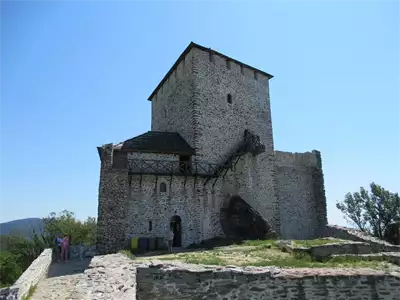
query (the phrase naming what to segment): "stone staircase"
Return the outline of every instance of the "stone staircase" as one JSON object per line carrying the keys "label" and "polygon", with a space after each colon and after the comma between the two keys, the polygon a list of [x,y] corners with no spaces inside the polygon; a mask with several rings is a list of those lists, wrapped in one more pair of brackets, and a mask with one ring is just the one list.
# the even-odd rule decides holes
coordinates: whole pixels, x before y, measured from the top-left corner
{"label": "stone staircase", "polygon": [[259,136],[251,134],[249,130],[245,130],[243,140],[239,144],[232,152],[224,162],[217,166],[212,176],[206,179],[204,185],[206,185],[208,181],[212,178],[216,178],[215,183],[217,179],[221,176],[225,177],[226,173],[236,165],[241,157],[246,154],[250,153],[255,156],[264,152],[265,152],[265,146],[261,142]]}

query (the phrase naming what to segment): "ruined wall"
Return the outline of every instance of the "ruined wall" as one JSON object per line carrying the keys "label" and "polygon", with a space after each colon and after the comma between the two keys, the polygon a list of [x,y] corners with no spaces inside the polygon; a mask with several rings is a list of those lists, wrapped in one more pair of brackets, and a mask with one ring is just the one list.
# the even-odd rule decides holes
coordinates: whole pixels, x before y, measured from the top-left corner
{"label": "ruined wall", "polygon": [[190,51],[185,57],[167,79],[151,100],[152,102],[152,123],[151,127],[153,131],[158,131],[179,132],[184,139],[192,146],[194,141],[193,121],[194,123],[193,96],[192,61],[192,55]]}
{"label": "ruined wall", "polygon": [[400,279],[398,275],[391,275],[380,271],[348,269],[279,269],[272,267],[257,268],[253,267],[238,268],[218,267],[209,267],[183,264],[175,265],[166,265],[137,266],[136,281],[136,300],[151,299],[173,300],[178,299],[208,299],[212,300],[233,299],[286,299],[307,300],[342,299],[354,300],[359,299],[386,299],[391,300],[400,299],[399,289]]}
{"label": "ruined wall", "polygon": [[322,169],[320,155],[318,151],[303,153],[295,153],[276,151],[275,154],[277,170],[277,178],[279,190],[281,230],[281,235],[283,238],[300,239],[306,239],[321,236],[327,223],[326,212],[326,201],[324,189]]}

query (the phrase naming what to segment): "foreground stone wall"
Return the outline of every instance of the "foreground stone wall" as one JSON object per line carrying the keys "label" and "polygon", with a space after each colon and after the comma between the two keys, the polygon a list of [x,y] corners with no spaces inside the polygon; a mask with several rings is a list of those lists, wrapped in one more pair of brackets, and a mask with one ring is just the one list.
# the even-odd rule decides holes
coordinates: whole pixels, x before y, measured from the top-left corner
{"label": "foreground stone wall", "polygon": [[52,261],[52,249],[45,249],[32,263],[12,286],[7,288],[0,289],[0,300],[5,299],[9,299],[11,295],[15,297],[11,299],[23,299],[28,293],[30,288],[36,286],[41,279],[46,276],[50,265]]}
{"label": "foreground stone wall", "polygon": [[248,267],[244,268],[214,267],[208,267],[196,265],[145,265],[137,266],[136,283],[136,300],[153,299],[173,300],[180,299],[216,299],[293,299],[300,300],[345,299],[349,300],[364,299],[400,299],[399,289],[400,279],[398,275],[385,273],[380,271],[345,269],[285,269]]}
{"label": "foreground stone wall", "polygon": [[322,235],[327,222],[326,201],[320,153],[316,151],[304,153],[295,153],[275,151],[275,155],[277,170],[277,177],[280,205],[281,237],[287,239],[307,239],[317,237]]}

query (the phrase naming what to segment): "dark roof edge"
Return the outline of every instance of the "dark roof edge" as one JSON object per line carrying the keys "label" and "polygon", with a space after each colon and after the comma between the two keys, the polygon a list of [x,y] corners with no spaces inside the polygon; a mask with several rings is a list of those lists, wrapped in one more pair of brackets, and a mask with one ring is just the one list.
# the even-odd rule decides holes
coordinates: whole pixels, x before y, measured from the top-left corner
{"label": "dark roof edge", "polygon": [[183,155],[196,155],[196,153],[194,149],[191,151],[167,151],[149,150],[144,150],[126,149],[115,149],[112,151],[116,152],[120,152],[123,153],[127,152],[142,153],[151,153],[164,154]]}
{"label": "dark roof edge", "polygon": [[177,67],[179,64],[190,51],[191,49],[195,47],[200,49],[201,50],[218,55],[224,58],[234,62],[245,67],[258,72],[264,75],[270,79],[274,77],[274,76],[270,74],[248,65],[232,58],[216,51],[210,48],[207,48],[198,44],[191,42],[182,53],[168,72],[163,78],[157,86],[147,100],[151,101],[151,100],[160,88],[171,74]]}

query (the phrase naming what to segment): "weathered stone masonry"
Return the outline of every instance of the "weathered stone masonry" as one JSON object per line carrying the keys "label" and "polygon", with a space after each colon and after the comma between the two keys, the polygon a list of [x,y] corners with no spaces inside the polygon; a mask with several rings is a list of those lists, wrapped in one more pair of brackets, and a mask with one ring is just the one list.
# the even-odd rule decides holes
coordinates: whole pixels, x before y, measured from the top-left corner
{"label": "weathered stone masonry", "polygon": [[136,300],[149,299],[208,299],[212,300],[235,299],[293,299],[300,300],[347,299],[351,300],[362,299],[384,299],[391,300],[400,299],[399,289],[400,279],[397,273],[392,275],[386,273],[370,270],[360,270],[340,269],[336,270],[322,269],[294,269],[262,268],[248,267],[244,268],[228,267],[209,267],[189,265],[161,265],[137,266],[136,281]]}
{"label": "weathered stone masonry", "polygon": [[[181,221],[182,246],[224,234],[221,225],[221,210],[233,198],[240,197],[267,222],[269,227],[284,238],[307,238],[320,235],[326,223],[326,205],[320,153],[316,151],[296,154],[274,151],[269,91],[269,81],[272,76],[235,60],[213,50],[191,43],[183,53],[149,98],[152,105],[152,131],[116,145],[108,144],[98,148],[101,160],[98,220],[98,247],[100,252],[106,253],[118,250],[130,236],[166,237],[172,216],[179,216]],[[241,148],[247,131],[262,147],[255,154]]]}

